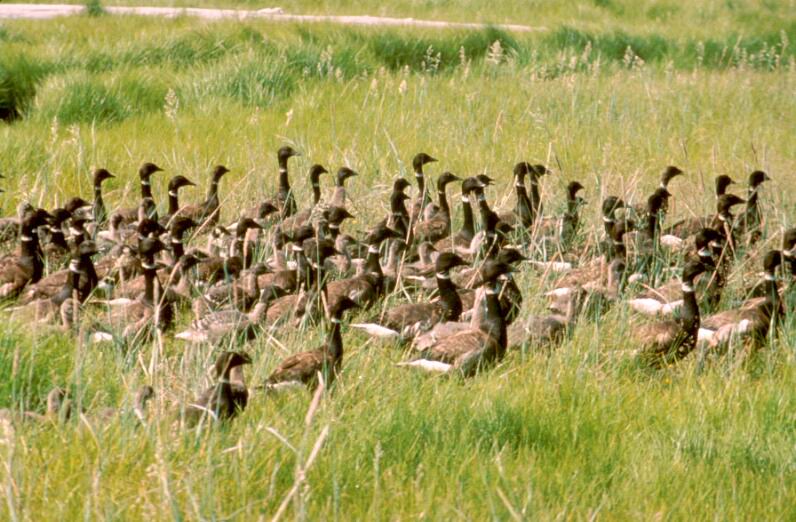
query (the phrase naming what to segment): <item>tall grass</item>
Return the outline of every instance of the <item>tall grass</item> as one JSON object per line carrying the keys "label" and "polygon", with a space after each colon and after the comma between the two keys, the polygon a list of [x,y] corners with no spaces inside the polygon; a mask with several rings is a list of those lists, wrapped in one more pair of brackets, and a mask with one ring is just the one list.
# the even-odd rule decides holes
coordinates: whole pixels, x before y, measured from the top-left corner
{"label": "tall grass", "polygon": [[[107,78],[120,72],[159,67],[178,77],[178,96],[186,98],[182,90],[223,94],[250,106],[263,106],[290,96],[297,86],[369,76],[383,69],[428,74],[451,74],[456,70],[507,65],[520,75],[533,74],[546,78],[574,72],[610,73],[617,68],[639,67],[672,68],[681,70],[743,68],[774,70],[792,67],[795,50],[789,43],[796,38],[796,23],[782,24],[777,28],[744,35],[732,33],[705,39],[675,38],[665,33],[650,32],[635,34],[619,30],[586,30],[566,25],[538,35],[514,35],[492,28],[481,31],[436,33],[409,31],[338,30],[324,29],[307,36],[306,29],[250,23],[244,26],[222,23],[199,30],[184,21],[164,32],[161,21],[136,21],[106,20],[98,29],[94,21],[79,19],[66,21],[79,34],[100,31],[90,39],[43,40],[36,30],[26,30],[23,22],[15,32],[18,36],[0,57],[0,109],[5,120],[16,119],[30,108],[30,102],[46,79],[46,86],[65,89],[67,97],[82,97],[95,108],[81,118],[91,120],[96,111],[99,121],[116,122],[132,115],[148,113],[155,105],[132,103],[132,110],[124,110],[124,93],[108,92]],[[112,31],[132,24],[138,32],[135,38],[117,40]],[[85,74],[83,84],[69,87],[70,74]],[[55,112],[48,102],[39,104],[45,117],[51,118]]]}
{"label": "tall grass", "polygon": [[[659,372],[644,371],[627,360],[629,330],[641,320],[619,305],[597,322],[584,319],[556,352],[512,352],[501,365],[470,380],[427,378],[393,366],[404,354],[346,329],[344,369],[310,424],[304,423],[310,395],[256,396],[235,423],[196,433],[175,426],[179,407],[202,391],[215,350],[165,340],[164,344],[79,346],[74,337],[15,316],[0,324],[0,406],[42,412],[48,388],[63,385],[86,415],[61,425],[0,425],[4,519],[268,519],[279,509],[317,438],[328,428],[329,436],[286,513],[288,518],[323,519],[789,519],[796,516],[793,443],[796,403],[792,316],[773,345],[743,364],[729,356],[700,366],[693,357]],[[488,200],[511,206],[510,167],[519,159],[550,164],[555,173],[542,181],[547,214],[560,208],[566,183],[576,178],[586,185],[585,234],[599,229],[598,201],[610,192],[635,203],[655,187],[662,167],[676,163],[687,175],[674,181],[671,218],[712,212],[712,177],[723,172],[739,178],[760,167],[775,179],[762,190],[768,239],[795,222],[796,202],[788,189],[796,182],[796,141],[788,115],[796,113],[796,78],[787,46],[778,67],[757,65],[751,60],[707,64],[673,59],[686,48],[677,37],[657,51],[657,40],[612,42],[613,30],[569,29],[533,37],[476,32],[473,48],[459,55],[465,36],[405,31],[387,33],[319,28],[311,30],[261,24],[204,26],[192,20],[102,19],[10,24],[10,31],[23,37],[3,50],[43,70],[19,120],[0,127],[0,168],[5,216],[23,199],[51,207],[76,194],[90,196],[90,168],[104,166],[119,177],[107,182],[109,206],[131,205],[137,197],[136,167],[153,160],[167,171],[153,180],[160,206],[169,175],[184,174],[201,186],[183,191],[185,202],[202,201],[212,164],[223,163],[233,170],[221,183],[224,223],[236,219],[241,208],[272,194],[276,186],[276,147],[290,142],[304,153],[291,164],[291,179],[300,197],[310,193],[305,174],[311,164],[350,165],[361,173],[349,183],[355,220],[345,231],[359,230],[385,214],[390,183],[421,149],[441,159],[429,175],[448,170],[464,176],[485,171],[499,180]],[[245,347],[255,361],[246,371],[250,383],[260,383],[285,355],[318,345],[325,335],[317,326],[267,332]],[[135,389],[145,382],[157,388],[152,423],[141,427],[128,414]],[[524,314],[544,311],[545,278],[523,269]],[[377,43],[416,50],[394,68],[376,56]],[[750,275],[731,279],[724,306],[739,301]],[[123,410],[107,422],[99,413],[104,406]],[[598,9],[637,9],[621,1]],[[100,311],[88,313],[87,323],[104,319]],[[436,69],[421,58],[438,54]],[[321,179],[327,196],[332,182]]]}

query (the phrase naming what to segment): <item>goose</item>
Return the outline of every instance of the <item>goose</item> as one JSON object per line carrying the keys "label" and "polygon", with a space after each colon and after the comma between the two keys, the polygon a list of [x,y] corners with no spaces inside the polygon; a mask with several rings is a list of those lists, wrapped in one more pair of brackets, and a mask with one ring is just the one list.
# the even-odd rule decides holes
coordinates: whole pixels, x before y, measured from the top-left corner
{"label": "goose", "polygon": [[197,222],[190,218],[182,216],[176,216],[171,219],[169,230],[169,238],[171,249],[172,264],[177,264],[185,254],[184,235],[188,230],[200,226]]}
{"label": "goose", "polygon": [[[138,172],[140,185],[141,196],[141,200],[149,200],[154,201],[151,188],[151,178],[153,174],[164,170],[153,163],[147,162],[140,167]],[[139,207],[121,209],[116,211],[122,218],[122,223],[127,224],[138,220],[139,216]]]}
{"label": "goose", "polygon": [[[513,171],[515,192],[517,200],[514,211],[500,216],[501,220],[512,225],[518,224],[528,231],[532,231],[536,225],[537,219],[541,215],[542,209],[541,199],[539,191],[539,178],[550,172],[544,165],[532,165],[527,162],[521,162],[516,164]],[[525,176],[529,177],[531,192],[529,196],[525,183]]]}
{"label": "goose", "polygon": [[246,234],[249,229],[262,229],[261,225],[251,218],[243,218],[236,223],[234,236],[229,254],[225,251],[219,255],[211,255],[204,258],[198,266],[197,277],[211,286],[219,281],[227,281],[238,277],[241,271],[249,266],[253,258],[253,252],[249,249],[244,249]]}
{"label": "goose", "polygon": [[50,211],[51,217],[49,220],[49,224],[46,228],[49,232],[49,237],[43,249],[44,256],[50,269],[62,265],[63,260],[68,259],[70,248],[63,230],[64,224],[73,216],[70,212],[64,208],[57,208]]}
{"label": "goose", "polygon": [[[114,326],[116,331],[121,330],[121,337],[127,339],[139,334],[145,327],[152,326],[162,330],[168,329],[172,324],[174,314],[173,303],[165,297],[157,275],[158,266],[155,262],[155,256],[161,251],[165,249],[165,245],[157,238],[146,237],[139,244],[139,253],[145,284],[144,293],[137,299],[126,304],[114,307],[109,313],[109,322]],[[97,331],[92,337],[93,342],[100,342],[113,339],[108,333]]]}
{"label": "goose", "polygon": [[209,313],[191,323],[190,327],[186,330],[176,334],[174,338],[195,343],[211,342],[215,344],[227,338],[251,340],[256,336],[258,326],[262,323],[271,300],[283,296],[285,292],[275,286],[260,290],[259,299],[250,313],[245,313],[235,309],[227,309]]}
{"label": "goose", "polygon": [[450,271],[455,267],[467,265],[465,261],[455,253],[445,252],[438,256],[435,265],[435,274],[439,297],[437,301],[402,304],[386,310],[368,323],[357,323],[350,326],[366,331],[369,335],[377,337],[398,338],[402,342],[412,338],[419,334],[428,330],[439,322],[458,321],[462,311],[462,302],[451,279]]}
{"label": "goose", "polygon": [[288,161],[291,157],[300,156],[301,154],[289,146],[283,146],[278,150],[277,154],[279,169],[279,183],[275,201],[276,205],[279,210],[281,219],[291,216],[297,212],[297,207],[294,195],[290,186],[288,174]]}
{"label": "goose", "polygon": [[440,210],[431,217],[417,223],[414,230],[414,236],[421,239],[433,242],[437,241],[449,236],[451,231],[451,219],[450,210],[446,194],[446,188],[449,183],[460,180],[460,178],[450,172],[444,172],[437,181],[437,187]]}
{"label": "goose", "polygon": [[311,187],[313,195],[313,200],[312,207],[317,206],[320,202],[321,198],[320,177],[321,175],[329,172],[326,168],[319,164],[315,164],[310,167],[309,175]]}
{"label": "goose", "polygon": [[[656,288],[647,289],[634,298],[628,301],[629,306],[635,311],[646,315],[670,315],[681,307],[683,303],[681,298],[680,281],[675,279]],[[719,256],[724,236],[715,230],[708,228],[703,228],[695,237],[695,255],[693,259],[699,260],[709,267],[714,265],[714,259],[715,247],[719,250]],[[713,307],[718,303],[724,284],[724,276],[720,263],[710,278],[700,277],[699,281],[702,293],[709,307]]]}
{"label": "goose", "polygon": [[44,266],[37,228],[46,225],[51,217],[45,210],[37,209],[26,216],[21,224],[19,237],[20,241],[19,256],[8,256],[0,260],[0,298],[16,297],[29,283],[36,283],[42,278]]}
{"label": "goose", "polygon": [[[661,176],[658,188],[668,191],[669,183],[676,177],[684,175],[684,172],[676,166],[670,165],[665,168]],[[644,215],[647,211],[647,205],[636,205],[634,209],[637,215]]]}
{"label": "goose", "polygon": [[352,177],[358,176],[357,172],[347,167],[341,167],[338,171],[335,178],[335,187],[331,203],[332,206],[344,208],[346,204],[346,199],[348,198],[345,187],[346,180]]}
{"label": "goose", "polygon": [[[716,218],[715,214],[710,216],[686,218],[664,229],[664,235],[677,237],[683,239],[691,236],[697,233],[704,228],[714,228]],[[715,187],[714,191],[716,198],[717,205],[721,197],[727,195],[727,188],[736,183],[729,175],[720,175],[715,178],[714,185]]]}
{"label": "goose", "polygon": [[354,301],[362,308],[366,308],[372,305],[384,294],[384,277],[379,260],[379,245],[389,238],[400,239],[400,234],[386,226],[386,222],[382,222],[371,231],[365,241],[368,246],[368,254],[365,264],[365,274],[347,279],[333,281],[327,285],[327,297],[330,301],[339,299],[342,295],[346,295]]}
{"label": "goose", "polygon": [[300,386],[307,386],[311,391],[317,387],[319,374],[323,377],[323,381],[327,386],[333,383],[339,373],[342,363],[344,349],[341,328],[342,315],[348,310],[356,309],[359,305],[344,294],[332,302],[329,312],[330,324],[326,342],[319,349],[297,353],[283,360],[267,378],[264,387],[266,391],[275,391],[285,388]]}
{"label": "goose", "polygon": [[607,278],[609,265],[615,260],[626,262],[627,252],[623,237],[628,232],[627,228],[632,223],[622,220],[617,223],[612,221],[607,227],[609,231],[609,238],[603,246],[604,254],[592,262],[568,271],[556,280],[552,294],[560,295],[568,293],[572,288],[580,286],[588,286],[592,284],[600,284]]}
{"label": "goose", "polygon": [[400,265],[406,248],[406,244],[404,240],[400,239],[393,239],[389,244],[387,258],[386,262],[382,266],[383,282],[382,286],[385,293],[389,293],[395,290],[402,274]]}
{"label": "goose", "polygon": [[108,216],[106,208],[104,203],[102,189],[102,182],[116,177],[104,168],[99,168],[94,171],[93,176],[93,186],[94,198],[92,212],[95,223],[99,225],[104,224]]}
{"label": "goose", "polygon": [[472,207],[470,203],[470,195],[475,188],[483,184],[475,177],[468,177],[462,182],[461,189],[461,197],[463,217],[462,229],[455,235],[441,239],[434,244],[434,248],[439,252],[448,251],[457,252],[461,249],[469,249],[475,235],[474,217]]}
{"label": "goose", "polygon": [[250,267],[254,257],[254,249],[251,242],[246,249],[246,240],[248,229],[261,230],[262,226],[257,221],[247,218],[243,218],[237,222],[235,229],[235,233],[233,241],[232,252],[232,256],[239,257],[243,260],[243,265],[246,269]]}
{"label": "goose", "polygon": [[245,409],[248,402],[248,392],[245,386],[245,382],[241,381],[243,365],[251,364],[252,360],[248,354],[236,351],[224,351],[217,357],[213,369],[218,382],[206,390],[194,401],[186,406],[184,410],[184,415],[187,425],[192,427],[209,420],[223,422],[232,420]]}
{"label": "goose", "polygon": [[178,175],[171,178],[168,184],[168,212],[160,221],[161,225],[167,228],[170,224],[172,219],[179,214],[179,217],[186,219],[193,219],[181,210],[179,203],[179,190],[184,187],[193,186],[197,185],[182,175]]}
{"label": "goose", "polygon": [[487,260],[483,270],[483,284],[486,290],[484,301],[486,310],[479,323],[441,340],[424,350],[418,359],[398,364],[401,366],[414,367],[429,371],[445,373],[456,371],[465,376],[471,376],[480,369],[499,360],[504,356],[507,346],[506,326],[499,301],[500,286],[498,278],[511,271],[510,265],[493,260]]}
{"label": "goose", "polygon": [[206,303],[210,308],[217,309],[229,306],[242,311],[246,312],[252,307],[259,297],[260,293],[260,287],[258,283],[258,277],[268,272],[267,266],[262,263],[257,263],[250,268],[242,270],[239,277],[235,280],[224,283],[217,284],[208,289],[202,296]]}
{"label": "goose", "polygon": [[105,425],[117,417],[123,418],[130,417],[134,418],[135,422],[146,426],[147,420],[147,410],[148,402],[154,398],[155,394],[154,387],[147,385],[142,385],[136,392],[134,396],[132,408],[128,411],[126,408],[106,407],[99,410],[91,417],[96,421]]}
{"label": "goose", "polygon": [[206,200],[200,204],[183,206],[179,211],[179,215],[191,218],[202,226],[206,223],[213,227],[217,225],[220,217],[220,202],[218,192],[219,184],[224,175],[230,172],[226,166],[222,165],[217,165],[212,169],[211,181]]}
{"label": "goose", "polygon": [[19,302],[23,304],[30,303],[36,303],[37,317],[42,317],[52,312],[60,306],[64,300],[73,296],[73,292],[77,290],[80,303],[84,302],[97,286],[100,281],[91,258],[98,253],[95,241],[87,240],[79,245],[75,251],[67,269],[52,274],[26,289]]}
{"label": "goose", "polygon": [[736,308],[717,313],[705,318],[699,331],[700,341],[707,342],[712,350],[726,346],[732,337],[750,338],[758,345],[767,337],[771,324],[776,325],[783,312],[776,276],[776,270],[782,263],[783,259],[782,252],[775,250],[770,250],[764,256],[763,260],[765,285],[764,289],[765,297],[749,299]]}
{"label": "goose", "polygon": [[635,235],[635,248],[633,253],[636,260],[636,271],[646,274],[652,270],[661,246],[661,222],[668,208],[668,200],[671,195],[666,188],[659,188],[648,198],[646,215],[644,217],[644,224]]}
{"label": "goose", "polygon": [[788,263],[790,271],[790,275],[796,280],[796,228],[791,228],[785,232],[783,239],[783,261]]}
{"label": "goose", "polygon": [[13,217],[0,217],[0,243],[4,243],[17,240],[20,230],[20,226],[26,216],[33,212],[36,209],[28,202],[22,202],[17,207],[17,214]]}
{"label": "goose", "polygon": [[[410,280],[418,278],[423,279],[435,273],[435,264],[436,260],[440,254],[434,245],[429,242],[425,241],[419,244],[417,248],[418,260],[412,263],[403,264],[402,272],[404,277]],[[430,286],[426,288],[432,288]],[[455,253],[451,251],[450,253]]]}
{"label": "goose", "polygon": [[541,235],[544,237],[553,237],[558,243],[559,248],[564,252],[567,250],[577,236],[580,228],[580,209],[587,204],[586,200],[577,194],[585,188],[579,181],[572,181],[567,184],[566,193],[566,209],[562,217],[558,218],[543,218],[542,222]]}
{"label": "goose", "polygon": [[146,424],[148,416],[148,404],[155,396],[155,391],[153,387],[148,385],[142,385],[137,391],[135,395],[132,413],[141,424]]}
{"label": "goose", "polygon": [[330,299],[323,270],[326,258],[338,253],[334,247],[334,243],[329,238],[318,240],[311,238],[303,241],[297,248],[297,266],[298,292],[281,297],[272,302],[266,314],[266,324],[273,325],[280,323],[290,318],[301,320],[306,316],[311,315],[319,309],[319,293],[327,292],[327,303]]}
{"label": "goose", "polygon": [[760,170],[756,170],[750,174],[748,183],[749,184],[745,211],[739,217],[738,227],[740,232],[748,235],[748,240],[749,244],[755,243],[761,236],[762,213],[758,203],[760,189],[763,183],[772,180],[766,173]]}
{"label": "goose", "polygon": [[[416,180],[418,187],[418,193],[411,206],[409,229],[413,229],[415,223],[422,219],[430,217],[426,215],[426,207],[432,203],[431,199],[426,189],[424,169],[425,165],[438,161],[437,159],[423,152],[414,155],[412,163]],[[411,245],[411,242],[406,243]]]}
{"label": "goose", "polygon": [[32,411],[28,411],[20,412],[6,408],[0,409],[0,421],[5,421],[11,424],[28,422],[32,422],[42,424],[63,422],[70,418],[72,413],[72,408],[71,401],[66,398],[66,391],[59,387],[53,387],[47,395],[45,414]]}
{"label": "goose", "polygon": [[287,235],[291,235],[297,227],[308,224],[314,214],[316,208],[320,201],[321,192],[320,191],[320,174],[329,172],[323,166],[319,165],[313,165],[310,169],[309,175],[313,193],[313,201],[312,206],[300,212],[298,212],[282,220],[280,227]]}
{"label": "goose", "polygon": [[682,294],[683,304],[680,316],[676,319],[646,324],[634,330],[632,334],[639,346],[638,355],[640,361],[654,367],[660,367],[680,360],[687,356],[695,348],[700,324],[700,313],[694,289],[694,280],[708,268],[702,261],[690,261],[683,267],[682,278]]}
{"label": "goose", "polygon": [[530,315],[514,322],[507,328],[507,350],[513,350],[525,347],[530,350],[535,350],[551,348],[561,343],[567,331],[574,323],[588,295],[587,290],[579,289],[566,299],[566,305],[562,311],[553,306],[553,313],[545,315]]}
{"label": "goose", "polygon": [[402,178],[399,178],[394,181],[392,191],[390,197],[390,215],[387,221],[387,226],[400,234],[401,238],[407,242],[407,246],[411,244],[410,225],[410,219],[409,212],[406,207],[405,202],[409,198],[404,192],[410,185],[408,181]]}

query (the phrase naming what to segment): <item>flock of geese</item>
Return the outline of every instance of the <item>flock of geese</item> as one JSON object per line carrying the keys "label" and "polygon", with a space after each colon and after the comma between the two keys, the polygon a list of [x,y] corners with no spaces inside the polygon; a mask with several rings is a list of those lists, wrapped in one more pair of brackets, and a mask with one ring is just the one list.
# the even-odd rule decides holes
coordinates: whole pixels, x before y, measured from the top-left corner
{"label": "flock of geese", "polygon": [[[601,201],[602,237],[585,239],[580,227],[584,188],[577,180],[568,183],[562,215],[550,217],[544,214],[539,183],[551,172],[543,165],[520,162],[512,169],[516,203],[512,210],[501,214],[491,208],[486,192],[494,180],[483,174],[463,179],[446,171],[431,185],[425,171],[436,159],[422,152],[413,157],[416,195],[406,194],[412,184],[401,176],[393,182],[387,216],[358,233],[344,233],[351,218],[346,183],[358,173],[344,166],[335,173],[332,197],[323,199],[320,181],[330,172],[318,164],[309,169],[312,203],[301,209],[287,174],[289,159],[300,154],[288,145],[278,150],[278,189],[272,197],[238,213],[237,222],[222,225],[219,187],[228,169],[219,165],[212,170],[207,198],[200,204],[182,205],[181,191],[196,184],[179,174],[168,182],[168,211],[160,215],[150,182],[162,169],[150,162],[139,168],[140,205],[109,212],[103,200],[103,182],[115,176],[103,168],[93,172],[93,202],[75,196],[61,207],[47,210],[23,203],[14,217],[0,219],[0,241],[18,247],[0,260],[0,293],[13,315],[53,323],[67,331],[88,331],[93,342],[141,343],[165,334],[188,343],[209,343],[219,351],[213,369],[217,383],[179,409],[186,423],[231,419],[245,408],[250,397],[242,368],[253,361],[243,348],[264,331],[277,336],[279,328],[324,325],[325,343],[285,358],[257,388],[267,393],[291,387],[329,386],[342,370],[344,349],[342,326],[348,311],[355,310],[365,321],[348,325],[403,348],[407,357],[399,366],[470,376],[498,362],[512,349],[549,350],[562,342],[579,321],[595,320],[621,301],[636,313],[654,316],[634,329],[633,358],[654,368],[674,364],[695,352],[719,356],[740,342],[748,351],[763,346],[781,323],[796,277],[796,228],[778,237],[764,238],[764,217],[759,205],[760,189],[769,178],[762,170],[751,173],[744,198],[728,191],[735,182],[724,174],[715,179],[716,214],[666,224],[671,182],[684,172],[672,166],[665,168],[659,185],[640,208],[611,195]],[[521,266],[544,286],[550,312],[538,315],[523,313],[524,290],[514,276]],[[748,269],[749,262],[762,265],[763,273],[729,309],[722,293],[730,276]],[[56,387],[48,396],[46,413],[5,411],[5,415],[26,419],[64,418],[72,412],[65,390]],[[155,390],[147,385],[138,391],[133,412],[142,421]],[[174,332],[179,310],[190,310],[195,319],[183,330]],[[461,228],[452,230],[452,212],[461,206]],[[460,186],[461,205],[450,202],[448,190]]]}

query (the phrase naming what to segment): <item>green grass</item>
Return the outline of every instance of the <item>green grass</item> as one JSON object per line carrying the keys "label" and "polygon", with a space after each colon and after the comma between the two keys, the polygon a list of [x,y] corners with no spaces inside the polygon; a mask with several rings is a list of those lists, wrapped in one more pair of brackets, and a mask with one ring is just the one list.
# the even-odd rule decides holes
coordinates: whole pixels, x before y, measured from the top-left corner
{"label": "green grass", "polygon": [[[547,8],[548,33],[534,34],[354,30],[329,27],[103,17],[6,23],[0,35],[0,97],[19,117],[0,125],[0,159],[6,216],[25,198],[50,207],[75,194],[90,195],[89,169],[103,165],[119,177],[107,183],[109,206],[132,204],[137,194],[134,171],[142,161],[155,161],[167,171],[153,182],[161,206],[167,178],[180,172],[201,185],[184,191],[186,201],[201,200],[212,164],[223,163],[233,170],[221,185],[224,221],[234,220],[240,209],[275,190],[276,147],[290,142],[304,153],[292,163],[294,184],[302,197],[310,192],[303,174],[312,163],[352,166],[362,174],[351,182],[355,231],[385,213],[390,180],[406,172],[413,153],[423,150],[442,160],[431,171],[469,175],[485,171],[500,180],[489,200],[509,206],[512,163],[522,159],[551,165],[556,173],[542,182],[550,213],[561,207],[565,183],[578,178],[586,187],[588,233],[599,229],[597,202],[611,192],[637,202],[655,186],[662,167],[675,163],[688,173],[673,182],[673,217],[711,211],[712,176],[723,172],[739,178],[760,167],[775,179],[762,193],[770,238],[796,218],[796,202],[789,188],[796,184],[796,79],[791,42],[796,40],[791,19],[770,2],[751,20],[737,21],[751,3],[709,3],[694,7],[646,3],[602,2],[579,7],[627,21],[654,7],[663,20],[634,28],[606,22],[604,15],[588,24],[572,21],[573,3]],[[661,372],[642,371],[625,360],[627,331],[640,320],[620,306],[598,323],[584,321],[554,354],[512,353],[500,366],[466,382],[429,378],[394,367],[402,354],[346,330],[347,352],[343,374],[307,429],[304,419],[311,398],[304,393],[269,400],[259,395],[233,425],[198,433],[173,427],[174,409],[204,388],[211,350],[174,343],[122,347],[80,345],[73,337],[13,319],[0,325],[0,406],[41,411],[48,388],[61,384],[86,409],[86,419],[61,426],[22,426],[0,433],[4,519],[267,519],[275,513],[324,427],[330,434],[286,518],[325,519],[652,519],[793,519],[795,505],[796,378],[792,320],[774,345],[738,368],[730,357],[698,368],[693,358]],[[260,383],[282,356],[318,344],[323,334],[313,327],[303,331],[283,329],[246,347],[256,361],[246,375]],[[95,416],[102,406],[128,407],[135,389],[145,382],[157,388],[156,421],[142,429],[125,416],[104,425]],[[521,275],[528,312],[543,310],[542,282],[530,272]],[[718,14],[709,32],[677,25],[695,11],[715,9]],[[457,11],[453,3],[423,3],[428,13]],[[746,281],[735,277],[725,304],[731,304]],[[478,19],[480,3],[464,6]]]}

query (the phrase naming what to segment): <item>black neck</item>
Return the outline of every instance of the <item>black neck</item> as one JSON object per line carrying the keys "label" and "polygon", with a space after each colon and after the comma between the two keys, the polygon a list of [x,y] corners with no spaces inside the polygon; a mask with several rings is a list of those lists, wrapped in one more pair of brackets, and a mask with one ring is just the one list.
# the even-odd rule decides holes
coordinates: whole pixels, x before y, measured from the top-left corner
{"label": "black neck", "polygon": [[452,282],[448,273],[443,274],[437,274],[436,279],[439,293],[440,301],[443,311],[442,321],[458,321],[463,309],[462,301],[456,289],[456,287]]}
{"label": "black neck", "polygon": [[104,222],[106,215],[106,210],[103,199],[101,185],[94,185],[94,203],[93,207],[94,219],[98,222]]}
{"label": "black neck", "polygon": [[530,204],[532,219],[536,220],[535,219],[539,213],[541,209],[541,200],[539,191],[538,180],[535,176],[531,175],[530,178]]}
{"label": "black neck", "polygon": [[327,347],[329,353],[336,362],[343,358],[343,342],[341,332],[341,325],[339,318],[332,318]]}
{"label": "black neck", "polygon": [[515,211],[524,227],[528,228],[533,225],[534,217],[534,213],[531,200],[528,195],[525,184],[517,177],[515,180],[515,188],[517,200],[516,202]]}
{"label": "black neck", "polygon": [[288,175],[287,164],[287,160],[280,160],[279,165],[279,189],[280,193],[286,194],[290,191],[290,187]]}
{"label": "black neck", "polygon": [[441,190],[438,190],[438,196],[440,204],[440,208],[449,221],[450,219],[450,210],[448,201],[446,195],[446,191],[443,187]]}
{"label": "black neck", "polygon": [[463,195],[463,198],[467,197],[467,201],[463,200],[462,206],[463,212],[463,225],[460,234],[466,239],[471,241],[474,236],[475,232],[473,210],[470,202],[469,201],[469,197]]}
{"label": "black neck", "polygon": [[372,273],[383,277],[383,274],[379,260],[379,253],[377,245],[370,245],[369,248],[368,253],[365,264],[365,273]]}
{"label": "black neck", "polygon": [[32,283],[38,282],[42,278],[44,268],[38,234],[36,228],[28,226],[24,226],[21,232],[20,239],[20,248],[21,256],[32,260],[33,270],[31,280]]}
{"label": "black neck", "polygon": [[[93,261],[89,255],[80,256],[79,264],[78,285],[72,288],[77,288],[79,291],[79,298],[80,302],[84,302],[98,284],[99,280]],[[85,285],[79,285],[79,275],[84,275],[86,279]]]}
{"label": "black neck", "polygon": [[175,215],[178,212],[179,208],[178,193],[178,189],[174,189],[169,191],[168,196],[168,206],[169,204],[168,214],[170,217]]}
{"label": "black neck", "polygon": [[220,180],[214,177],[208,190],[207,201],[210,202],[218,202],[218,189]]}
{"label": "black neck", "polygon": [[154,258],[147,258],[144,262],[152,266],[152,268],[144,268],[143,273],[145,282],[144,303],[151,305],[155,305],[155,287],[157,279],[157,273],[154,267]]}
{"label": "black neck", "polygon": [[317,205],[320,201],[321,196],[321,192],[319,184],[317,182],[313,182],[312,184],[313,200],[313,206]]}
{"label": "black neck", "polygon": [[694,336],[699,327],[700,321],[700,315],[699,308],[693,286],[693,281],[684,282],[683,297],[683,312],[681,316],[681,322],[684,329]]}
{"label": "black neck", "polygon": [[61,248],[68,248],[65,236],[60,226],[51,228],[50,242],[55,245]]}
{"label": "black neck", "polygon": [[604,232],[608,238],[612,237],[613,230],[616,223],[614,216],[604,216],[603,219]]}
{"label": "black neck", "polygon": [[152,192],[149,178],[142,178],[140,182],[141,190],[141,199],[148,198],[152,198]]}
{"label": "black neck", "polygon": [[647,225],[646,232],[649,238],[654,239],[658,231],[658,217],[657,212],[650,212],[647,217]]}
{"label": "black neck", "polygon": [[502,348],[506,348],[507,340],[506,326],[501,309],[499,298],[500,284],[495,284],[493,288],[487,291],[485,299],[486,303],[485,330],[487,334],[499,340],[499,343]]}
{"label": "black neck", "polygon": [[175,263],[179,262],[185,253],[184,249],[184,245],[182,239],[182,233],[177,237],[172,237],[171,243],[173,256]]}

